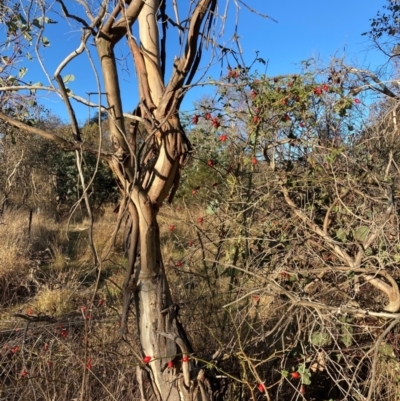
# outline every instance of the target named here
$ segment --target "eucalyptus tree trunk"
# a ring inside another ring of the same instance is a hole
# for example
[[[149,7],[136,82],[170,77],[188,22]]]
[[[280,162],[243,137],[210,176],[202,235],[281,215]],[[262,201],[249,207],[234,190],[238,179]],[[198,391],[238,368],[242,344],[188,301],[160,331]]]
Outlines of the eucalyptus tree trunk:
[[[165,5],[157,0],[134,0],[123,7],[117,5],[111,16],[102,26],[96,38],[96,45],[101,63],[110,117],[109,130],[115,152],[109,163],[118,178],[122,193],[125,198],[132,223],[128,268],[124,284],[124,321],[122,327],[126,327],[127,310],[133,297],[143,358],[147,362],[143,367],[150,376],[153,390],[158,400],[210,400],[203,381],[204,372],[196,368],[190,356],[192,348],[177,318],[177,306],[173,303],[162,260],[157,214],[167,196],[170,202],[179,185],[180,171],[191,149],[190,144],[180,124],[178,110],[183,94],[183,86],[191,79],[199,61],[201,38],[206,34],[205,19],[211,18],[216,5],[216,0],[199,0],[185,26],[186,42],[182,56],[174,60],[172,75],[168,83],[164,83],[166,30],[163,25],[163,41],[159,36],[157,20],[165,11]],[[126,129],[125,116],[123,112],[114,52],[114,47],[125,36],[133,57],[137,75],[140,100],[139,105],[130,118],[130,129]],[[137,21],[139,25],[139,43],[131,32],[131,27]],[[139,148],[138,135],[146,138]],[[143,400],[145,392],[141,387]],[[141,385],[141,372],[138,376]]]

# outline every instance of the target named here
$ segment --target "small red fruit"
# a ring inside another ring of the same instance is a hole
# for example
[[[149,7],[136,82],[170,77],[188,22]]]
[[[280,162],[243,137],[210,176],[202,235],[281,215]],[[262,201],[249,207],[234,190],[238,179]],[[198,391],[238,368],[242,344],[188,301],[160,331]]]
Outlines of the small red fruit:
[[[323,92],[321,87],[317,87],[313,89],[314,94],[317,95],[321,95]]]
[[[329,89],[329,85],[325,84],[322,86],[322,88],[324,91],[328,91]]]
[[[197,190],[193,189],[195,190],[192,190],[192,194],[193,196],[197,194]]]
[[[25,370],[24,369],[21,373],[21,376],[24,377],[28,376],[28,372]]]
[[[190,247],[194,245],[194,241],[189,241],[189,245]]]
[[[143,358],[143,362],[146,364],[150,362],[152,358],[151,356],[146,356]]]
[[[305,124],[302,122],[300,122],[299,125],[302,129],[303,128],[305,127]]]
[[[19,350],[20,349],[18,345],[14,346],[12,349],[11,347],[11,352],[13,353],[17,353]]]
[[[60,334],[63,339],[65,339],[67,337],[68,333],[66,329],[62,329]]]
[[[207,121],[208,120],[212,119],[211,113],[206,113],[204,117]]]
[[[295,371],[296,372],[291,372],[291,377],[294,379],[299,379],[301,376],[299,372]]]
[[[177,263],[176,261],[176,266],[179,267],[180,267],[184,264],[180,261],[178,261]]]
[[[300,389],[300,393],[303,394],[307,393],[306,392],[306,388],[305,385],[301,385]]]
[[[47,351],[49,347],[48,344],[49,343],[45,343],[43,347],[43,350],[46,351]]]
[[[258,161],[256,157],[252,157],[251,162],[254,166],[255,165],[259,162]]]
[[[212,161],[210,158],[207,162],[208,166],[213,167],[214,165],[213,159]]]
[[[287,121],[291,120],[290,116],[287,114],[286,113],[284,117],[285,121]]]
[[[261,392],[265,392],[266,389],[264,384],[263,383],[259,383],[257,387],[257,389]]]
[[[170,369],[174,367],[174,362],[170,360],[171,361],[168,361],[167,365]]]
[[[358,98],[354,98],[354,102],[357,104],[361,103],[361,102]]]
[[[33,313],[33,309],[31,308],[29,308],[27,313],[29,314],[27,315],[32,315]]]
[[[212,122],[212,126],[215,128],[216,128],[220,127],[220,123],[218,119],[219,118],[214,117],[216,118],[213,118]]]
[[[199,224],[202,224],[204,220],[202,217],[199,217],[197,221]]]
[[[258,116],[254,116],[253,119],[253,123],[257,124],[259,121],[259,117]]]
[[[192,118],[192,122],[193,124],[197,124],[199,119],[198,115],[194,115]]]
[[[171,232],[175,229],[175,225],[171,225],[170,224],[169,229]]]
[[[92,360],[93,359],[89,358],[86,363],[86,369],[88,370],[92,370]]]
[[[183,356],[182,361],[183,362],[187,362],[185,363],[189,362],[189,357],[187,356]]]
[[[226,134],[222,134],[219,138],[219,139],[221,142],[225,142],[227,139],[227,135]]]
[[[253,99],[257,96],[257,92],[254,90],[252,90],[251,93],[251,98]]]

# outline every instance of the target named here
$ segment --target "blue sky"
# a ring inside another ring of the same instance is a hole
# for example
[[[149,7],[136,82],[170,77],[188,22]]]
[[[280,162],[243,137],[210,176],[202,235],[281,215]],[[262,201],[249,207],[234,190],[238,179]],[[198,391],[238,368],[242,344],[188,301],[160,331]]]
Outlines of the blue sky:
[[[282,74],[298,72],[300,62],[311,57],[316,57],[327,63],[332,56],[341,57],[345,55],[348,63],[373,69],[384,63],[385,59],[376,51],[372,49],[372,45],[362,33],[369,30],[370,21],[387,1],[381,0],[337,0],[333,2],[310,0],[287,0],[283,1],[247,0],[248,5],[262,13],[267,14],[279,22],[266,20],[250,12],[242,6],[239,18],[239,35],[246,62],[253,60],[256,52],[268,62],[267,74],[272,76]],[[47,35],[51,41],[51,47],[43,53],[51,77],[59,62],[71,51],[79,45],[80,31],[64,23],[54,25],[48,25]],[[137,98],[134,70],[131,65],[131,58],[127,46],[119,45],[122,70],[120,77],[123,89],[123,98],[126,111],[130,111],[136,106]],[[97,90],[91,69],[87,61],[80,59],[67,68],[64,73],[73,73],[76,77],[75,81],[70,83],[71,90],[87,99],[87,92],[93,92]],[[51,97],[42,101],[44,105],[66,121],[67,114],[64,106],[60,100]],[[212,92],[212,88],[201,88],[189,93],[183,105],[183,109],[190,110],[193,106],[193,102],[203,94]],[[27,66],[30,70],[26,77],[33,82],[41,81],[46,85],[45,77],[36,66],[28,62]],[[77,116],[82,121],[87,118],[88,112],[81,106],[77,106]],[[221,72],[221,64],[213,67],[207,75],[217,78]],[[227,25],[225,39],[229,37],[232,31],[232,19]],[[177,49],[173,45],[169,50],[169,56],[172,58]],[[230,16],[235,18],[232,0]],[[96,57],[95,47],[90,46],[93,57]],[[222,68],[222,73],[226,74],[226,64]]]

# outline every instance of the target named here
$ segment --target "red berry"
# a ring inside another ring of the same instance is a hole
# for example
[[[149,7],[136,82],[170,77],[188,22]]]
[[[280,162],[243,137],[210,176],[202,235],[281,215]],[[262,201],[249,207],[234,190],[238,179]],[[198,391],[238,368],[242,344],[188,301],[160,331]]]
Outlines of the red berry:
[[[179,267],[180,267],[184,264],[180,261],[178,261],[177,263],[176,261],[176,266]]]
[[[321,87],[317,87],[313,89],[314,94],[316,95],[320,95],[324,92],[322,92],[322,88]]]
[[[151,356],[146,356],[143,358],[143,362],[146,364],[150,362],[152,358]]]
[[[197,194],[197,190],[192,190],[192,194],[193,196]]]
[[[296,371],[295,372],[291,372],[291,377],[294,379],[299,379],[300,377],[300,373]]]
[[[210,158],[207,162],[208,166],[213,167],[214,165],[213,159],[212,161]]]
[[[174,362],[170,360],[170,362],[169,360],[167,364],[168,368],[173,368],[174,366]]]
[[[266,388],[265,390],[265,385],[263,383],[259,383],[257,387],[257,389],[261,392],[265,392]]]
[[[291,120],[290,116],[287,114],[286,113],[284,117],[285,121],[287,121]]]
[[[301,385],[300,389],[300,393],[303,394],[307,393],[306,392],[306,388],[305,385]]]
[[[183,362],[189,362],[189,357],[187,356],[183,356],[182,361]]]
[[[204,219],[201,217],[199,217],[197,221],[199,224],[202,224]]]
[[[302,122],[300,122],[299,125],[302,129],[303,128],[305,127],[305,124]]]
[[[194,241],[189,241],[189,245],[190,247],[194,245]]]
[[[227,139],[227,135],[226,134],[222,134],[219,138],[219,139],[221,142],[225,142]]]
[[[257,92],[254,90],[252,90],[251,95],[252,100],[253,99],[257,96]]]
[[[198,115],[194,115],[192,118],[192,122],[193,124],[197,124],[199,119]]]
[[[257,124],[259,121],[259,117],[258,116],[254,116],[253,119],[253,123]]]
[[[86,369],[88,370],[92,370],[92,360],[93,359],[89,358],[86,363]]]
[[[23,377],[26,377],[28,374],[29,373],[25,370],[24,369],[21,373],[22,378]]]
[[[358,98],[354,98],[354,102],[357,104],[361,103],[361,102]]]
[[[204,117],[206,120],[210,120],[212,117],[210,113],[206,113]]]
[[[259,162],[258,161],[256,157],[252,157],[251,162],[254,166],[255,165]]]
[[[212,122],[212,126],[215,128],[218,128],[220,125],[218,118],[214,117],[216,118],[213,118]]]
[[[169,229],[171,232],[175,229],[175,225],[171,225],[170,224]]]
[[[324,91],[328,91],[329,90],[329,86],[326,84],[325,83],[322,87],[322,88]]]

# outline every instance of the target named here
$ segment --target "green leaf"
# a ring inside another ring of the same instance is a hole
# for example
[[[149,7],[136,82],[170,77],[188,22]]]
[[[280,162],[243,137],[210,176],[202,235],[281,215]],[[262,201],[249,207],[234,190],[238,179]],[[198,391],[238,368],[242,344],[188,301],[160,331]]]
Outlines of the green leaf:
[[[311,383],[311,373],[309,369],[307,368],[306,367],[304,363],[299,365],[297,370],[300,374],[302,383],[306,385],[310,385]]]
[[[316,346],[323,346],[330,345],[332,341],[331,337],[325,332],[319,331],[315,332],[313,332],[311,336],[311,343],[315,345]]]
[[[368,226],[360,226],[355,230],[353,235],[356,240],[360,241],[364,241],[367,237],[369,233],[370,230]]]
[[[43,46],[48,47],[50,46],[50,42],[49,39],[43,36],[42,35],[41,40],[43,44]]]
[[[63,78],[63,82],[66,83],[67,83],[71,82],[75,80],[75,78],[73,74],[69,74],[67,75]]]
[[[341,339],[343,343],[346,347],[350,347],[352,345],[353,339],[353,327],[349,324],[348,323],[348,319],[345,317],[341,317],[339,320],[343,323],[341,327]]]
[[[41,29],[39,28],[43,28],[42,27],[41,23],[40,23],[38,18],[36,18],[32,20],[32,24],[38,28]]]
[[[341,228],[339,228],[336,232],[336,237],[339,241],[344,242],[347,240],[347,235],[346,231]]]
[[[25,75],[28,70],[26,67],[21,67],[23,68],[20,68],[18,75],[18,76],[21,80]]]
[[[23,36],[26,40],[30,42],[31,40],[32,42],[32,37],[29,31],[27,30],[26,29],[23,33],[22,32]]]
[[[289,372],[286,370],[282,370],[281,372],[283,377],[287,378],[289,376]]]
[[[53,20],[48,17],[44,17],[44,22],[48,24],[56,24],[59,22],[54,20]],[[42,19],[42,17],[39,18]]]
[[[389,344],[381,344],[380,348],[379,346],[379,351],[381,355],[389,357],[394,357],[395,355],[393,347]]]

